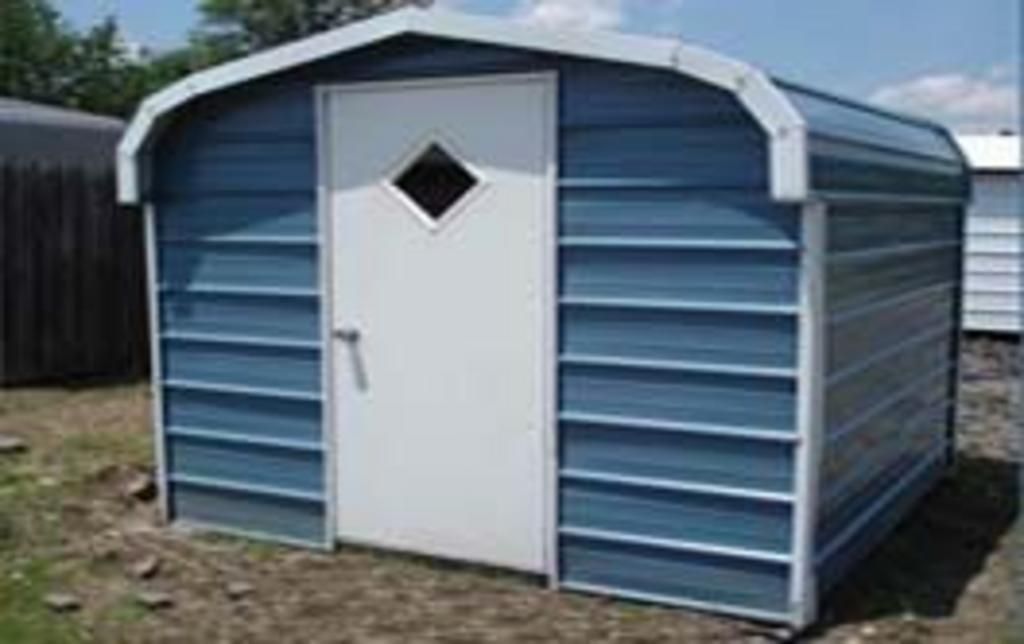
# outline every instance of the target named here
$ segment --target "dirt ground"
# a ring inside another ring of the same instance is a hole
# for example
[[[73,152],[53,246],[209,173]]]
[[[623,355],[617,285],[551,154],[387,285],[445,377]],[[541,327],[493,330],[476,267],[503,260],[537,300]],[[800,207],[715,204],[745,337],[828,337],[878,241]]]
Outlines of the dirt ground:
[[[760,642],[784,639],[784,635],[759,625],[688,612],[545,590],[537,580],[489,570],[351,548],[325,554],[206,535],[188,535],[159,526],[153,504],[132,500],[124,491],[150,464],[148,401],[144,385],[71,389],[34,389],[0,392],[0,433],[22,437],[29,445],[24,454],[0,456],[0,643],[69,642],[279,643],[302,642]],[[822,624],[803,638],[823,642],[1015,642],[1009,627],[1018,502],[1016,410],[1020,403],[1020,374],[1013,344],[975,338],[966,352],[959,467],[897,531],[825,604]],[[51,593],[70,593],[82,603],[79,609],[60,614],[45,605]],[[139,594],[165,592],[172,605],[154,609],[143,606]]]

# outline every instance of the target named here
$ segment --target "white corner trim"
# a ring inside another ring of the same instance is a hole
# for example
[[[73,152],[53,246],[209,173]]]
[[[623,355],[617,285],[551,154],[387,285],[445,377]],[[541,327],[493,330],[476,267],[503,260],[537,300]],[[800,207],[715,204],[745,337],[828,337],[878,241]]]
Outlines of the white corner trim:
[[[317,183],[316,198],[318,272],[320,308],[321,381],[323,401],[321,409],[321,437],[324,457],[322,465],[325,485],[324,537],[326,549],[334,549],[337,539],[338,490],[337,477],[337,433],[335,429],[336,392],[335,379],[335,360],[332,339],[334,313],[332,296],[334,285],[333,255],[330,251],[332,228],[330,196],[330,179],[332,168],[330,122],[327,116],[329,108],[329,94],[320,86],[313,91]]]
[[[816,538],[819,496],[819,484],[825,428],[825,377],[827,336],[826,291],[827,211],[823,203],[804,204],[801,211],[801,243],[799,292],[800,307],[798,351],[797,430],[799,441],[797,448],[795,478],[796,500],[793,513],[792,546],[793,550],[790,593],[791,623],[794,628],[802,629],[815,622],[818,611],[818,597],[816,559]]]
[[[760,71],[752,69],[743,79],[737,93],[740,100],[769,136],[770,182],[772,196],[779,201],[804,202],[810,197],[810,161],[808,147],[806,122],[796,108],[770,78]]]
[[[167,466],[165,420],[162,382],[163,378],[160,305],[158,287],[158,256],[155,206],[151,203],[146,203],[143,209],[145,237],[146,280],[150,358],[151,419],[153,426],[153,443],[156,483],[158,491],[159,516],[166,524],[172,520],[169,490],[169,474]]]
[[[559,81],[557,72],[547,72],[544,132],[547,163],[546,171],[547,193],[545,206],[543,235],[545,304],[544,309],[544,346],[545,360],[542,384],[544,397],[542,426],[545,435],[544,484],[545,515],[544,519],[545,541],[545,566],[548,588],[557,589],[561,579],[559,548],[559,463],[560,444],[558,410],[559,406],[558,385],[560,324],[558,303],[559,291],[558,271],[559,261],[558,226],[558,137]]]
[[[672,70],[734,93],[768,135],[771,142],[770,167],[772,194],[777,200],[800,201],[808,197],[805,125],[799,113],[768,76],[732,59],[671,40],[607,33],[555,31],[518,24],[505,20],[411,7],[275,48],[192,75],[147,98],[135,114],[118,147],[118,200],[129,205],[141,201],[144,191],[142,165],[148,143],[168,116],[192,99],[242,83],[403,34],[414,34],[552,53],[562,55]]]
[[[806,134],[806,122],[793,104],[765,73],[738,61],[705,50],[679,43],[674,51],[675,69],[681,74],[692,77],[733,93],[766,133],[770,139],[769,170],[772,197],[780,201],[804,201],[809,198],[809,163]]]

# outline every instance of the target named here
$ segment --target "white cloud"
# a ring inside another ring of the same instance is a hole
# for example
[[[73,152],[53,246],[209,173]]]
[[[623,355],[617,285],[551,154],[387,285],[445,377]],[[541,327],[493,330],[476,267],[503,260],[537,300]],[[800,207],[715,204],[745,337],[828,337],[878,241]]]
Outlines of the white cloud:
[[[517,12],[518,17],[527,22],[554,28],[564,28],[582,30],[613,30],[621,26],[623,19],[623,11],[622,0],[523,0]]]
[[[1013,77],[1012,69],[1006,65],[1000,65],[981,75],[954,73],[927,75],[902,83],[881,87],[871,95],[871,100],[884,106],[915,113],[941,121],[953,128],[967,132],[982,132],[1003,129],[1016,129],[1019,125],[1020,89]]]

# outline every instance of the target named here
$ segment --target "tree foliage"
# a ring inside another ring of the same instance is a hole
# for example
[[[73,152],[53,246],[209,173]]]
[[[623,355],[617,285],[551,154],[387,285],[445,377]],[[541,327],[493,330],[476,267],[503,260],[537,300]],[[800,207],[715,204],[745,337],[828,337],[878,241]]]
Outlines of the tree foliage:
[[[247,53],[285,42],[408,5],[427,6],[432,0],[203,0],[200,7],[205,18],[199,39],[218,44],[222,49],[236,53]]]
[[[93,112],[121,116],[129,115],[142,97],[189,70],[179,64],[171,72],[161,59],[141,60],[129,56],[116,22],[110,17],[82,33],[74,31],[60,17],[47,0],[0,0],[0,96],[15,97],[38,102],[65,106]]]
[[[56,11],[52,9],[46,0],[0,0],[0,95],[23,97],[29,99],[52,101],[61,96],[67,85],[66,73],[70,68],[73,59],[74,41],[65,30]]]
[[[426,5],[432,0],[203,0],[200,6],[203,24],[182,48],[158,54],[130,51],[116,21],[111,16],[83,32],[75,31],[62,19],[49,0],[0,0],[0,95],[119,116],[129,116],[145,96],[194,71],[251,52],[409,4]]]

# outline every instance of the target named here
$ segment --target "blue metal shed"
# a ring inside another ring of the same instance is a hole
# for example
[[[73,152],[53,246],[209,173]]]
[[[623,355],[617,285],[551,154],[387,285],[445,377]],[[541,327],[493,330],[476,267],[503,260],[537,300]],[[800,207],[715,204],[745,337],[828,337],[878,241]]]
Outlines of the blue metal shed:
[[[959,327],[960,237],[969,176],[957,147],[942,128],[780,81],[738,62],[676,42],[605,34],[557,32],[432,10],[407,9],[198,73],[145,101],[121,144],[120,199],[144,205],[149,230],[158,458],[164,510],[173,521],[302,544],[364,543],[533,571],[560,587],[716,611],[803,626],[815,621],[819,597],[878,542],[936,480],[952,458]]]

